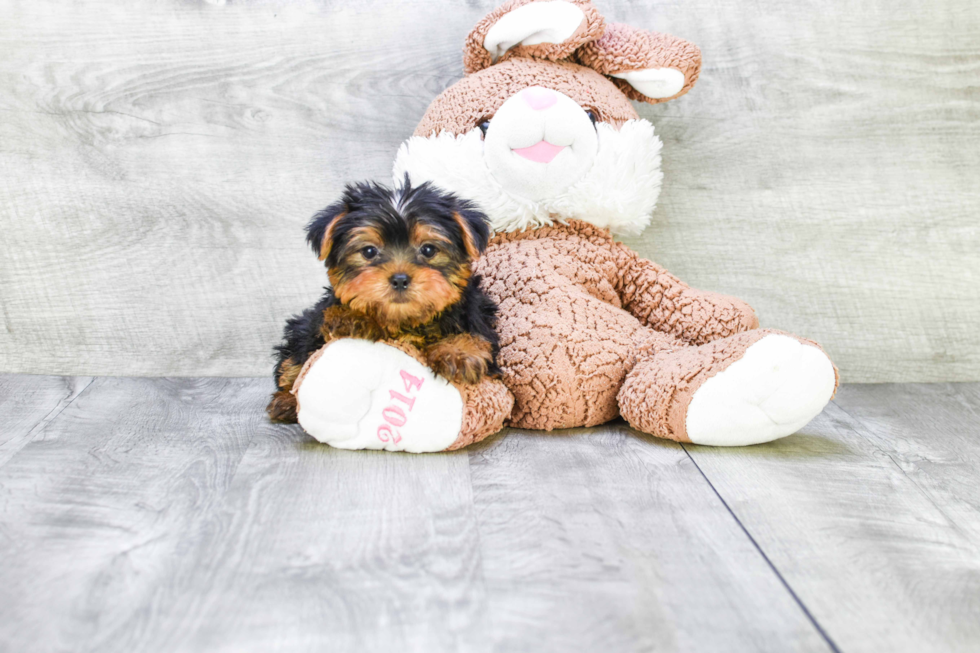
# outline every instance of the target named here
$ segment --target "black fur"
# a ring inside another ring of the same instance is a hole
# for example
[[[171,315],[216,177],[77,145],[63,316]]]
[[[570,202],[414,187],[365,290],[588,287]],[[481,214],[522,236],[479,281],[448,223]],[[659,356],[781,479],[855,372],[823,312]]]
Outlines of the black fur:
[[[319,301],[312,307],[288,319],[284,331],[282,343],[274,348],[277,361],[274,371],[274,377],[278,383],[284,362],[290,359],[296,364],[302,366],[313,352],[318,350],[325,342],[320,330],[323,320],[323,311],[328,308],[339,303],[332,290],[328,287]]]
[[[412,188],[407,177],[402,187],[393,191],[375,183],[348,184],[341,199],[316,214],[307,226],[307,240],[315,254],[320,255],[324,238],[331,223],[339,217],[349,215],[353,219],[340,222],[332,233],[333,246],[326,260],[327,268],[335,264],[350,228],[371,221],[383,229],[387,242],[408,238],[404,225],[410,220],[422,220],[439,226],[453,239],[456,249],[465,256],[464,240],[453,212],[461,215],[475,245],[481,253],[486,249],[490,235],[487,217],[471,203],[439,190],[427,183]],[[491,343],[494,361],[489,370],[490,375],[501,373],[496,361],[500,341],[495,329],[498,306],[480,289],[480,276],[473,275],[464,289],[460,300],[439,314],[432,324],[409,330],[422,333],[433,327],[444,337],[467,333],[481,337]],[[278,381],[285,361],[302,366],[310,356],[325,344],[321,330],[324,310],[340,303],[331,288],[325,288],[324,294],[314,306],[287,320],[282,343],[275,348],[277,360],[274,375]]]
[[[490,235],[488,219],[473,203],[437,189],[428,182],[412,188],[407,174],[402,185],[394,191],[374,182],[347,184],[341,199],[317,213],[307,226],[307,241],[316,255],[320,256],[324,238],[331,223],[341,216],[351,216],[337,225],[332,235],[333,246],[325,263],[328,268],[335,267],[348,235],[354,228],[366,224],[374,224],[383,233],[387,244],[401,245],[408,240],[407,224],[419,220],[436,225],[449,236],[458,250],[465,251],[463,235],[453,217],[454,213],[460,213],[478,251],[483,253],[488,243]]]

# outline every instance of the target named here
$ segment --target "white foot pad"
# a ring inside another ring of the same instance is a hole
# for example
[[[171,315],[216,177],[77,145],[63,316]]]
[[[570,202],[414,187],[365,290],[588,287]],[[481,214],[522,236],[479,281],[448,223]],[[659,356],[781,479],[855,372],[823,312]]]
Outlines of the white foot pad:
[[[380,449],[418,453],[443,451],[456,440],[461,430],[463,403],[459,392],[443,378],[437,377],[426,367],[400,350],[384,344],[355,339],[343,339],[330,344],[311,366],[297,393],[299,405],[298,421],[305,431],[321,442],[343,449]]]
[[[695,392],[687,411],[686,428],[689,439],[694,443],[718,446],[738,446],[767,442],[795,433],[821,412],[832,396],[835,385],[835,375],[832,363],[826,355],[816,347],[805,345],[788,336],[774,334],[766,336],[748,348],[742,358],[708,380]]]

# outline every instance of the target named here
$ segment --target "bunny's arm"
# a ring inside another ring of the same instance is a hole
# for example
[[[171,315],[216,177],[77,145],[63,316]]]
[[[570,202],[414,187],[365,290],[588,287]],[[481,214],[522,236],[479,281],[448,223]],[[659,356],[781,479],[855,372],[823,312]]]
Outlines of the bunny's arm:
[[[736,298],[717,293],[691,288],[655,263],[642,258],[622,243],[613,243],[613,249],[617,266],[617,277],[615,281],[624,308],[646,325],[679,338],[695,346],[759,327],[753,308]]]

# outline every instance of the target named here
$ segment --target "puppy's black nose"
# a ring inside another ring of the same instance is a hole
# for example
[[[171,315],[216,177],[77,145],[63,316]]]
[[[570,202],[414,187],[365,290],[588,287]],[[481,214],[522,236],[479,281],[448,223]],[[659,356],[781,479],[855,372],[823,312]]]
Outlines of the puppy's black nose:
[[[389,280],[392,287],[396,290],[402,291],[407,289],[410,283],[411,279],[409,275],[404,273],[396,273],[391,276]]]

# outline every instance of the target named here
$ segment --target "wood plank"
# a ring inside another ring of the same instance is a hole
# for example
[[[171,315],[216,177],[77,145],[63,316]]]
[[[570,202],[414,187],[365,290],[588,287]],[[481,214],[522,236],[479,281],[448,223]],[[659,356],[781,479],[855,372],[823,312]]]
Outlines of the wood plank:
[[[679,445],[637,434],[624,425],[546,433],[511,431],[469,450],[490,620],[494,625],[494,649],[505,651],[792,651],[831,650]]]
[[[466,453],[416,455],[336,450],[314,442],[296,427],[281,427],[253,442],[220,509],[210,518],[209,537],[193,554],[194,578],[164,607],[173,616],[161,622],[150,650],[255,652],[272,650],[349,652],[396,651],[489,651],[479,538],[472,509]]]
[[[12,457],[84,390],[92,380],[87,377],[65,377],[34,375],[0,375],[0,468]]]
[[[975,652],[980,644],[980,520],[975,483],[978,474],[977,409],[963,395],[942,399],[949,386],[863,389],[859,386],[843,386],[836,401],[799,434],[770,444],[740,449],[715,449],[685,444],[688,451],[791,588],[842,651]]]
[[[394,154],[436,94],[461,76],[461,46],[468,29],[499,0],[460,3],[447,0],[206,3],[165,0],[65,2],[0,0],[0,144],[0,366],[4,371],[100,374],[266,375],[284,317],[313,303],[326,276],[303,242],[302,225],[314,211],[332,200],[344,181],[369,177],[387,180]],[[756,307],[764,324],[790,330],[823,342],[848,381],[980,380],[980,231],[977,227],[980,163],[980,87],[975,83],[980,57],[980,11],[975,0],[928,0],[798,3],[775,0],[694,0],[656,3],[601,0],[606,18],[675,33],[701,45],[706,65],[695,91],[673,103],[639,107],[664,140],[665,187],[651,228],[628,243],[695,285],[742,296]]]
[[[0,470],[0,650],[9,651],[97,650],[102,651],[151,650],[158,638],[163,643],[174,614],[159,607],[169,605],[174,591],[208,571],[188,566],[186,557],[198,541],[210,536],[205,518],[228,484],[250,440],[272,429],[260,409],[272,387],[270,380],[210,379],[146,379],[99,378]]]
[[[980,384],[955,384],[892,384],[848,386],[835,400],[836,404],[862,425],[861,434],[892,460],[923,495],[941,511],[948,523],[976,545],[974,549],[980,557],[980,419]],[[980,579],[969,587],[980,589]]]
[[[508,432],[461,453],[420,456],[338,451],[313,443],[296,428],[268,424],[262,412],[269,379],[99,379],[45,421],[0,472],[0,650],[201,651],[320,650],[342,651],[441,650],[713,650],[972,651],[980,640],[980,505],[977,488],[980,385],[844,387],[833,405],[801,434],[776,443],[741,449],[685,447],[636,434],[622,425],[554,433]]]

